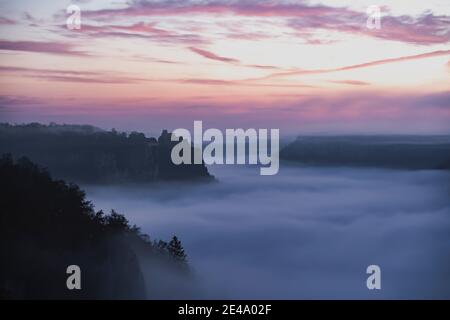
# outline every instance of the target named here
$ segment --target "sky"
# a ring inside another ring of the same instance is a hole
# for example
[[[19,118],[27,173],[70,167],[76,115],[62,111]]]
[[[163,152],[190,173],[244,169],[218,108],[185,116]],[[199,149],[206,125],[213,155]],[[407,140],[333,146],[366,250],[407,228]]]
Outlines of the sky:
[[[305,133],[367,133],[450,134],[450,5],[447,0],[371,1],[361,0],[323,1],[229,0],[78,0],[0,1],[0,120],[17,123],[30,122],[87,123],[107,129],[134,130],[155,134],[161,129],[192,128],[193,120],[202,120],[205,127],[228,128],[279,128],[282,135]],[[67,9],[73,3],[81,9],[81,28],[71,30],[67,25]],[[367,8],[375,4],[381,11],[380,29],[368,28]]]

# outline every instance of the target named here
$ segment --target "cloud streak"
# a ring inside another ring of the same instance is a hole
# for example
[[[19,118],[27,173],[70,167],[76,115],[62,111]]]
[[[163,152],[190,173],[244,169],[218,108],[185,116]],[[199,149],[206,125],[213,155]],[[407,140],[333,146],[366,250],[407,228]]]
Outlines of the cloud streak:
[[[155,23],[147,23],[139,22],[132,24],[119,24],[95,25],[84,23],[79,31],[67,33],[67,29],[65,25],[60,26],[59,32],[65,35],[94,38],[105,38],[109,37],[130,39],[134,38],[151,41],[159,43],[174,44],[203,45],[210,43],[198,34],[190,33],[181,33],[158,28]]]
[[[104,84],[130,84],[142,82],[150,80],[141,78],[113,75],[109,73],[103,72],[78,71],[74,70],[58,70],[46,69],[26,68],[20,67],[0,66],[0,71],[4,74],[9,74],[15,76],[23,76],[31,78],[44,80],[48,81],[65,82],[84,83],[89,84],[93,83]]]
[[[223,62],[235,64],[239,64],[240,62],[239,60],[231,58],[223,57],[215,54],[209,51],[193,47],[188,48],[193,52],[207,59]]]
[[[384,59],[372,61],[364,63],[334,68],[318,69],[305,69],[279,73],[274,73],[261,79],[275,78],[279,77],[292,76],[315,74],[329,73],[345,71],[364,68],[399,62],[410,61],[429,58],[440,56],[450,55],[450,50],[440,50],[421,54]]]
[[[341,84],[350,85],[363,86],[370,85],[370,83],[362,81],[354,80],[338,80],[334,81],[329,81],[330,83]]]
[[[194,47],[188,47],[189,50],[206,59],[217,61],[243,67],[260,69],[265,70],[279,70],[281,69],[275,66],[266,65],[250,64],[244,64],[238,59],[220,56],[210,51]]]
[[[16,24],[16,21],[13,20],[5,17],[0,16],[0,25],[12,25]]]
[[[84,51],[75,50],[73,45],[71,44],[55,42],[24,41],[18,41],[0,40],[0,50],[13,51],[40,53],[59,55],[73,56],[82,57],[86,57],[90,55]]]
[[[371,37],[424,45],[450,42],[450,17],[443,15],[435,15],[431,13],[427,13],[414,17],[405,15],[401,16],[390,16],[387,11],[383,19],[383,29],[375,31],[371,30],[366,27],[367,16],[365,12],[359,12],[343,7],[334,7],[323,5],[313,5],[300,1],[295,2],[279,1],[259,1],[255,0],[243,1],[232,1],[220,0],[197,2],[199,1],[150,1],[136,0],[130,2],[127,7],[118,9],[106,9],[87,11],[85,15],[91,18],[145,17],[166,16],[211,15],[221,16],[228,15],[262,18],[282,18],[286,19],[286,25],[298,31],[307,31],[319,29],[364,35]]]

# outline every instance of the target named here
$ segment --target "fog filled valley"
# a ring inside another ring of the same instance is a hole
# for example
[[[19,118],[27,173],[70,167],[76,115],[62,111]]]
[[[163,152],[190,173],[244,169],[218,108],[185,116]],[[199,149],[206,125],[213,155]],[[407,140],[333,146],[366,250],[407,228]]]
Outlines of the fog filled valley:
[[[153,237],[166,239],[175,233],[182,239],[195,279],[181,295],[185,298],[289,298],[449,298],[450,253],[450,172],[434,170],[417,171],[359,168],[314,168],[283,163],[277,176],[260,176],[256,167],[234,166],[210,166],[209,171],[217,177],[218,182],[205,184],[112,185],[108,186],[82,185],[97,209],[115,209],[126,214],[127,218]],[[378,264],[382,270],[382,290],[368,291],[366,285],[366,267],[372,264]]]
[[[0,297],[16,299],[40,298],[99,299],[261,299],[430,298],[450,298],[450,170],[450,136],[360,136],[304,137],[283,144],[280,152],[281,160],[278,173],[274,175],[260,175],[260,165],[176,165],[171,161],[172,135],[164,130],[158,139],[136,132],[126,133],[76,125],[43,125],[34,123],[26,125],[0,124],[0,214],[1,270]],[[65,267],[78,263],[83,269],[84,291],[67,291]],[[370,265],[380,265],[382,290],[368,290],[366,269]]]

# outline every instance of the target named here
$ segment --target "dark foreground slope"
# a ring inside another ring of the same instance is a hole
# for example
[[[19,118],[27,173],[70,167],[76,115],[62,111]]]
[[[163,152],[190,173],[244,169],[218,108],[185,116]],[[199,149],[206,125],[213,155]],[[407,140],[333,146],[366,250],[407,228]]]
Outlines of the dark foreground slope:
[[[78,182],[111,182],[122,181],[143,182],[175,180],[207,180],[212,179],[205,165],[173,165],[170,156],[173,145],[177,143],[171,141],[171,135],[165,130],[157,141],[155,138],[147,138],[143,133],[133,132],[129,134],[114,131],[104,131],[90,126],[64,125],[52,124],[48,126],[34,123],[25,125],[0,124],[0,154],[10,153],[15,157],[25,156],[39,165],[48,168],[53,176]]]
[[[159,297],[158,293],[166,291],[164,279],[160,280],[157,287],[147,286],[149,278],[161,278],[160,274],[163,269],[167,284],[171,277],[178,278],[189,277],[186,257],[179,241],[175,238],[169,243],[161,241],[153,242],[136,227],[131,227],[123,216],[113,211],[110,215],[105,215],[101,212],[95,212],[82,191],[75,185],[69,185],[62,181],[53,180],[47,173],[23,157],[15,163],[10,156],[3,156],[0,160],[0,298],[21,299],[139,299]],[[81,290],[68,290],[66,284],[67,277],[66,270],[69,265],[78,265],[81,269]],[[169,293],[165,292],[162,297],[167,297]]]
[[[450,169],[450,136],[338,136],[336,137],[302,137],[291,143],[281,150],[280,157],[285,160],[295,161],[310,165],[335,166],[356,166],[412,169]]]

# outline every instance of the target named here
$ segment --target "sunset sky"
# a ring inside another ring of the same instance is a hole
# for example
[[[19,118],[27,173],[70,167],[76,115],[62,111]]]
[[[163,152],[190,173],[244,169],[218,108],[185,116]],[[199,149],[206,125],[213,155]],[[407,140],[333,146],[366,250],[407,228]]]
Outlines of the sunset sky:
[[[193,120],[203,120],[206,127],[233,128],[281,128],[281,134],[315,133],[450,133],[450,4],[449,0],[367,1],[363,0],[277,1],[190,0],[186,1],[164,0],[154,1],[134,0],[81,0],[75,1],[53,0],[0,0],[0,122],[29,122],[88,123],[107,129],[134,130],[156,133],[163,128],[192,127]],[[66,9],[71,3],[81,7],[81,30],[68,30]],[[381,29],[368,29],[366,8],[377,4],[381,9]]]

